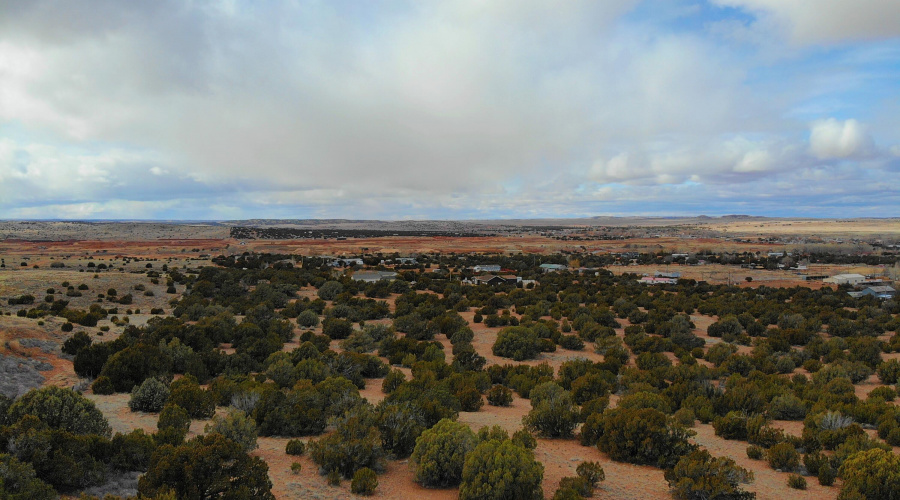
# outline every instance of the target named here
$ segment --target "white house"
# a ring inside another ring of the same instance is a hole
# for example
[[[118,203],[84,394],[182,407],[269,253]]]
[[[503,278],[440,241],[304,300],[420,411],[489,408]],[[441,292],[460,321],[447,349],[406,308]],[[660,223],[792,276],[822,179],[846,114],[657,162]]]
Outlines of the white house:
[[[839,274],[823,280],[823,282],[827,283],[831,283],[839,285],[847,284],[854,285],[858,284],[862,282],[866,279],[864,275],[858,274]]]

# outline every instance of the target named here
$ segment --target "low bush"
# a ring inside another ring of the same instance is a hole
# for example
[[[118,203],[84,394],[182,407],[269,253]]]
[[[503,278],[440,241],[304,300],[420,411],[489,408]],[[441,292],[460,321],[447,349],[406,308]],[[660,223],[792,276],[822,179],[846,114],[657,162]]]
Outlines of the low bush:
[[[791,474],[788,478],[787,484],[790,488],[800,490],[807,490],[807,483],[806,479],[802,476],[797,474]]]
[[[108,377],[104,376],[100,376],[95,380],[91,386],[93,393],[97,395],[110,395],[115,393],[114,387],[111,381]]]
[[[378,481],[376,473],[371,468],[364,467],[355,472],[351,482],[351,493],[367,496],[373,495],[378,485]]]
[[[289,455],[296,456],[303,455],[306,450],[306,444],[302,441],[298,439],[292,439],[287,442],[285,452]]]
[[[512,391],[508,388],[499,384],[495,384],[489,391],[487,395],[487,399],[490,405],[503,407],[507,407],[511,405],[513,398]]]
[[[770,466],[774,469],[788,472],[796,469],[800,462],[800,456],[792,444],[787,442],[781,442],[770,448],[767,453],[767,459]]]
[[[168,386],[157,378],[147,378],[141,385],[136,387],[132,390],[131,397],[128,404],[131,411],[137,411],[155,413],[163,409],[170,395],[170,390]]]
[[[755,494],[742,490],[740,484],[753,481],[753,473],[738,466],[732,459],[723,457],[712,457],[706,450],[697,450],[680,458],[673,468],[665,471],[664,476],[670,487],[674,498],[680,500],[712,499],[751,500],[755,498]]]

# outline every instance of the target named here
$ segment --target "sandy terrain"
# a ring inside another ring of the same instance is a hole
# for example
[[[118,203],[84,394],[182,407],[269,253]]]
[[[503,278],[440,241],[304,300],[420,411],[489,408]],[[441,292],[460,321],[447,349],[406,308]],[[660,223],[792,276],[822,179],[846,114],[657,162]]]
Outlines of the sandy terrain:
[[[85,309],[110,288],[116,288],[119,294],[132,293],[135,302],[129,306],[118,305],[120,319],[128,308],[142,312],[128,315],[131,324],[142,325],[150,318],[149,309],[158,306],[171,313],[168,301],[184,291],[180,285],[175,295],[165,293],[165,280],[154,286],[145,273],[148,262],[158,271],[163,264],[192,269],[209,263],[209,255],[255,251],[313,255],[356,254],[365,246],[370,253],[465,252],[531,252],[545,254],[561,250],[596,251],[695,251],[702,248],[766,252],[786,245],[761,242],[749,243],[713,238],[666,236],[610,241],[566,241],[536,234],[484,237],[392,237],[338,240],[236,240],[228,238],[227,226],[210,225],[34,223],[0,222],[0,254],[8,267],[0,269],[0,312],[13,314],[0,316],[0,355],[43,363],[40,383],[70,387],[79,382],[70,362],[57,349],[70,334],[61,333],[61,318],[29,319],[14,316],[20,306],[7,306],[6,298],[30,292],[40,301],[51,286],[74,307]],[[602,462],[607,477],[594,498],[633,499],[671,497],[660,469],[613,462],[594,448],[580,446],[576,440],[539,440],[536,456],[545,466],[544,491],[549,498],[563,476],[572,475],[582,459]],[[826,221],[744,220],[709,220],[645,219],[631,221],[635,227],[666,226],[676,230],[769,235],[842,235],[846,234],[893,235],[900,233],[899,220]],[[267,460],[277,498],[351,498],[348,480],[337,487],[329,486],[308,457],[288,457],[284,452],[286,438],[261,438],[255,454]],[[773,471],[764,462],[746,458],[746,442],[724,440],[715,436],[710,425],[697,425],[695,441],[715,455],[730,456],[757,476],[748,489],[757,493],[760,500],[784,498],[836,498],[839,487],[822,488],[814,478],[808,478],[809,488],[806,492],[788,489],[786,474]],[[681,271],[683,277],[716,282],[731,280],[743,286],[791,286],[805,283],[790,272],[739,269],[725,266],[674,266],[614,266],[613,272],[653,273],[658,270]],[[389,461],[385,474],[380,475],[376,498],[456,498],[456,489],[430,490],[415,484],[407,461]],[[155,431],[157,415],[129,412],[126,394],[107,396],[90,395],[118,433],[137,428]],[[521,427],[521,419],[530,409],[529,401],[516,397],[508,409],[485,405],[479,412],[461,413],[458,419],[476,429],[486,425],[500,425],[511,433]],[[499,329],[472,323],[473,311],[462,313],[475,333],[474,348],[492,364],[513,362],[496,356],[490,351]],[[555,368],[568,359],[602,360],[589,342],[583,351],[556,350],[526,364],[546,363]],[[96,340],[111,340],[123,330],[106,319],[95,328],[75,327],[75,332],[85,331]],[[370,380],[361,394],[374,404],[384,398],[380,380]],[[697,333],[710,345],[721,340],[707,337],[705,330],[717,318],[693,315]],[[864,267],[811,267],[808,273],[867,272]],[[66,297],[60,283],[89,285],[81,297]],[[880,384],[874,376],[855,388],[862,398]],[[802,422],[775,422],[777,426],[797,435],[802,429]],[[112,270],[100,272],[86,266],[90,262],[107,264]],[[449,341],[439,334],[448,360],[452,359]],[[203,432],[204,421],[193,422],[191,435]],[[304,466],[297,476],[289,470],[295,460]],[[154,259],[126,262],[125,255]],[[315,296],[314,289],[304,289],[299,296]],[[616,222],[611,219],[596,219],[594,225]],[[142,284],[153,296],[133,289]],[[54,262],[64,262],[65,268],[50,268]],[[284,347],[287,351],[297,346],[296,339]],[[100,332],[100,326],[110,326],[110,332]],[[393,307],[394,296],[386,301]],[[104,299],[104,308],[113,305]]]

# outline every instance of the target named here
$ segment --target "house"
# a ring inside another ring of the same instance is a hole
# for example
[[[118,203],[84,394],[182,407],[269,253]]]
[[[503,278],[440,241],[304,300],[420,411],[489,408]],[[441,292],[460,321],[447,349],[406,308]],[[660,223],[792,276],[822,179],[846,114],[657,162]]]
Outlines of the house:
[[[473,269],[476,273],[489,272],[500,272],[502,266],[498,265],[476,265]]]
[[[823,280],[826,283],[830,283],[840,285],[848,284],[853,286],[862,282],[866,279],[864,275],[858,274],[839,274]]]
[[[666,272],[656,271],[654,275],[654,277],[659,278],[669,278],[677,280],[681,277],[681,273],[679,272]]]
[[[646,276],[637,281],[638,283],[645,284],[677,284],[677,278],[665,277],[652,277]]]
[[[353,274],[351,278],[356,281],[361,281],[370,283],[382,280],[388,280],[395,279],[398,273],[387,271],[361,271]]]
[[[499,276],[497,275],[486,275],[472,278],[468,283],[476,285],[485,284],[494,286],[501,285],[515,285],[523,280],[521,277],[510,275]]]
[[[779,258],[784,257],[785,253],[783,252],[772,251],[767,253],[768,258]]]
[[[554,264],[546,263],[539,266],[542,271],[546,273],[551,272],[564,271],[568,269],[568,265],[558,264]]]
[[[896,295],[896,291],[893,287],[885,285],[879,286],[870,286],[859,292],[859,296],[863,296],[870,295],[880,299],[893,299]]]

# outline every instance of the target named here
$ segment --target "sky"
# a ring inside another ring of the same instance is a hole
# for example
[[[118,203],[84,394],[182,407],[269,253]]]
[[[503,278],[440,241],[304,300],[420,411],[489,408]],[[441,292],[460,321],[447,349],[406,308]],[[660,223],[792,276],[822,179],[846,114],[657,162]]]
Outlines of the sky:
[[[794,217],[900,217],[900,2],[893,0],[440,0],[428,1],[250,0],[0,0],[0,219],[173,219],[214,220],[260,218],[481,219],[647,215],[666,216],[743,214]]]

